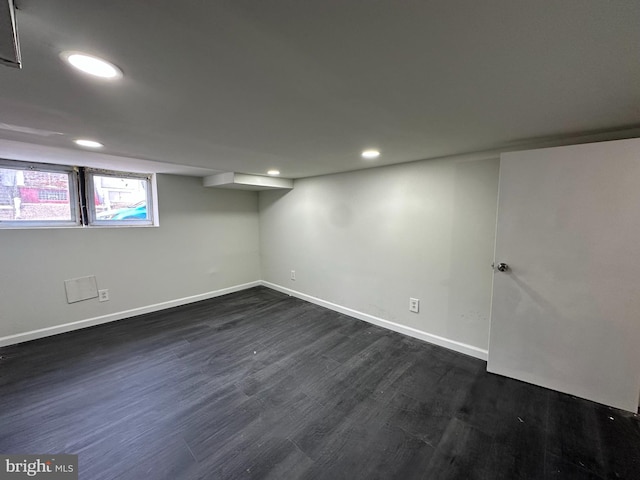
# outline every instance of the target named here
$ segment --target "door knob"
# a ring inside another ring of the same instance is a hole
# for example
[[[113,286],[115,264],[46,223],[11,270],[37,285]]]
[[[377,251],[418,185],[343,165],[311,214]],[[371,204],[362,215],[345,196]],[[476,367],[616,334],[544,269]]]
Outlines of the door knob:
[[[497,267],[496,265],[497,270],[501,272],[505,272],[509,270],[509,266],[505,263],[498,263]]]

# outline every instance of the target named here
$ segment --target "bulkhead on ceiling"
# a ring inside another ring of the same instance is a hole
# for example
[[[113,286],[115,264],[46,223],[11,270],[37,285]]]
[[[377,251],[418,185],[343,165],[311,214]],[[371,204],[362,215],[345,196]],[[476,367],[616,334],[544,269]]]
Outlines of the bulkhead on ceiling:
[[[293,179],[277,178],[258,175],[254,175],[231,172],[217,174],[208,176],[203,178],[203,185],[206,187],[211,187],[233,189],[254,190],[293,189]]]

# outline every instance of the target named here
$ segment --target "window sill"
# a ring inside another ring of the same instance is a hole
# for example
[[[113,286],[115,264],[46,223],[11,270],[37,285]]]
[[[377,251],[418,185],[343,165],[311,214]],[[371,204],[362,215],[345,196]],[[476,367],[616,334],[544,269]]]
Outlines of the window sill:
[[[90,225],[86,226],[80,225],[0,225],[0,231],[5,230],[54,230],[77,229],[87,230],[96,229],[123,228],[155,228],[159,227],[159,224],[129,225],[117,224],[119,225]]]

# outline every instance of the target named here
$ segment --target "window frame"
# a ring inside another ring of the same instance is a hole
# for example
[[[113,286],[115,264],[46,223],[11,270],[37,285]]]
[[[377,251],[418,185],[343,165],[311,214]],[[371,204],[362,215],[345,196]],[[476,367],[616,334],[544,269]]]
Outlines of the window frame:
[[[12,229],[95,228],[124,227],[159,227],[156,173],[140,173],[56,164],[51,164],[0,158],[0,168],[19,170],[23,171],[28,170],[56,173],[67,173],[69,177],[69,186],[68,193],[72,220],[0,220],[0,230]],[[147,219],[111,220],[97,220],[93,177],[97,176],[112,176],[118,178],[129,178],[147,181],[146,196]]]
[[[33,228],[77,227],[81,226],[80,201],[78,177],[78,168],[73,166],[69,166],[54,164],[49,164],[11,160],[0,158],[0,168],[18,170],[22,171],[29,170],[42,172],[59,173],[66,173],[68,176],[68,186],[69,202],[71,214],[71,220],[0,220],[0,229]]]
[[[109,226],[153,226],[157,224],[156,220],[154,204],[155,180],[154,174],[149,174],[117,171],[91,168],[84,168],[85,192],[87,216],[86,222],[88,226],[108,227]],[[98,219],[95,201],[95,187],[94,176],[105,176],[117,178],[129,178],[137,180],[146,180],[147,184],[146,193],[146,199],[147,219],[142,219],[114,220],[111,219],[103,220]]]

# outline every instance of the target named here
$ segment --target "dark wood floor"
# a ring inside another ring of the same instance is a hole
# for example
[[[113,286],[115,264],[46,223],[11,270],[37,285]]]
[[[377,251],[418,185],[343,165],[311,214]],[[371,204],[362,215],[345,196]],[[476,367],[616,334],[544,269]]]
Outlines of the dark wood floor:
[[[640,423],[635,416],[562,394],[486,373],[484,362],[397,334],[261,287],[178,308],[0,349],[0,453],[78,453],[81,479],[229,479],[233,478],[316,479],[563,479],[640,478]]]

